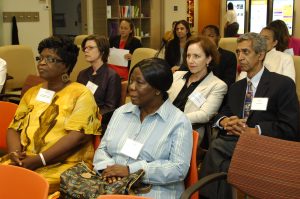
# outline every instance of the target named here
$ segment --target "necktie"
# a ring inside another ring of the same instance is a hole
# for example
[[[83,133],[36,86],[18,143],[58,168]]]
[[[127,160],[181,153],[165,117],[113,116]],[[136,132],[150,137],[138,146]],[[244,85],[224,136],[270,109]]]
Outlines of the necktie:
[[[244,105],[243,114],[243,118],[246,119],[248,118],[250,112],[251,104],[253,96],[253,92],[252,85],[251,81],[248,81],[247,86],[247,91],[245,97]]]

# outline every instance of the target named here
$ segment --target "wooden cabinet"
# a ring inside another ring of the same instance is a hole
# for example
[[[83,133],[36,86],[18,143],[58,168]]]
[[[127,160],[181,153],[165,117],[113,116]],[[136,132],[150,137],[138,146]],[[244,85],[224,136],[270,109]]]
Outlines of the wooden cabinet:
[[[113,36],[118,34],[118,29],[120,21],[124,18],[127,18],[132,20],[135,26],[135,30],[134,31],[136,36],[141,39],[142,45],[145,47],[150,47],[151,43],[151,0],[93,0],[93,25],[94,33],[109,36],[107,37]]]

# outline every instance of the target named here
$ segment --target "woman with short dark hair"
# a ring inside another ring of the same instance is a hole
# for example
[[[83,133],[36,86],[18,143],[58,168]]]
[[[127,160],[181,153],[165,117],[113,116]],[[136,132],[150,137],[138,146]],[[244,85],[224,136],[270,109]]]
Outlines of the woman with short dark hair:
[[[100,127],[98,116],[98,108],[90,91],[83,85],[69,80],[69,75],[72,71],[77,60],[78,52],[78,48],[71,39],[64,37],[53,36],[42,40],[39,44],[38,51],[40,55],[36,58],[38,71],[40,75],[46,82],[40,84],[29,89],[24,95],[21,100],[12,122],[7,131],[7,135],[8,155],[2,158],[1,164],[11,164],[33,170],[46,178],[50,185],[49,193],[59,190],[60,174],[66,170],[79,162],[85,161],[90,167],[94,152],[92,140],[92,135],[99,135]]]
[[[85,85],[90,89],[94,96],[97,104],[100,109],[102,115],[115,110],[120,105],[121,87],[121,80],[118,74],[112,69],[108,67],[107,62],[109,54],[109,49],[110,47],[108,39],[106,37],[97,35],[90,35],[83,40],[81,47],[84,53],[86,61],[91,64],[91,66],[81,71],[80,72],[77,78],[77,82],[81,83]]]
[[[131,102],[117,109],[111,119],[105,134],[94,156],[94,170],[101,173],[110,183],[121,177],[126,176],[141,169],[145,170],[145,175],[143,178],[143,183],[152,185],[150,192],[142,195],[148,197],[159,199],[172,198],[179,198],[184,189],[184,180],[189,169],[192,146],[192,131],[191,124],[181,111],[179,110],[169,101],[167,91],[171,85],[173,80],[172,74],[166,61],[158,58],[146,59],[136,64],[131,71],[129,78],[129,84],[128,89]]]

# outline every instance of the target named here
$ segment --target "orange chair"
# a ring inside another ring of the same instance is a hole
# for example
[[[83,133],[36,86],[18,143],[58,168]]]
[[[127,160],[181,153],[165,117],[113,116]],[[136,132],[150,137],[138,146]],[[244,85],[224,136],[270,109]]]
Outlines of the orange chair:
[[[121,93],[120,102],[120,106],[124,105],[126,100],[127,94],[128,81],[122,81],[121,86]]]
[[[129,195],[102,195],[97,198],[98,199],[149,199],[151,198],[139,196]]]
[[[94,135],[93,142],[94,150],[96,151],[99,145],[101,140],[100,135]]]
[[[0,149],[2,149],[6,150],[7,147],[6,142],[6,135],[7,129],[14,116],[16,110],[18,106],[19,105],[10,102],[0,101],[0,139]]]
[[[194,184],[198,181],[198,173],[197,156],[197,149],[199,134],[198,132],[194,130],[193,133],[193,142],[192,155],[190,165],[190,167],[188,175],[185,180],[185,187],[187,188]],[[197,192],[192,195],[191,199],[198,199],[199,197],[199,193]]]
[[[18,198],[31,199],[46,199],[48,196],[49,185],[45,178],[33,171],[20,167],[9,165],[0,165],[0,199],[14,199]]]

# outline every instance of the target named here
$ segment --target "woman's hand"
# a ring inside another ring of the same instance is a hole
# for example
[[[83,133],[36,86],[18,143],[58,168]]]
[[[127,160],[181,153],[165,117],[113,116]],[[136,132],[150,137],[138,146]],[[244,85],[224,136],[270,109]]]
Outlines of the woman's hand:
[[[27,169],[34,170],[42,166],[42,162],[39,156],[40,155],[37,155],[33,156],[28,156],[21,161],[22,163],[22,165],[21,166]]]
[[[24,152],[14,151],[16,152],[11,152],[9,155],[11,162],[10,164],[16,166],[22,166],[22,161],[25,157],[26,159],[26,153]]]
[[[125,54],[124,57],[126,60],[131,60],[132,55],[129,53],[130,54]]]
[[[112,183],[118,180],[120,180],[120,177],[124,177],[129,175],[129,170],[127,166],[119,165],[115,164],[117,165],[107,166],[107,167],[104,171],[103,169],[102,176],[107,179],[105,180],[109,183]]]
[[[174,73],[179,70],[180,66],[175,66],[177,65],[173,66],[172,69],[171,67],[172,73]]]

